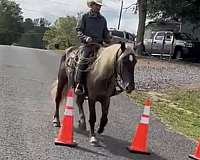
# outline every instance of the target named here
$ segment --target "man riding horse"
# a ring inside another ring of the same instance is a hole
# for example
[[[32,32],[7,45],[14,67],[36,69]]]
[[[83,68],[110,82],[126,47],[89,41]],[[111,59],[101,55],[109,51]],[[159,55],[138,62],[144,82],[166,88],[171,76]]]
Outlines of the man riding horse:
[[[96,102],[100,103],[102,112],[100,120],[100,124],[98,128],[97,133],[99,134],[103,133],[105,127],[108,121],[108,116],[111,97],[115,95],[124,91],[128,93],[135,89],[134,74],[135,66],[137,62],[134,50],[130,47],[126,47],[125,43],[108,45],[108,47],[104,47],[98,48],[104,43],[110,42],[111,38],[108,31],[106,19],[100,14],[100,10],[102,5],[102,0],[88,0],[87,4],[91,8],[89,12],[83,15],[77,25],[77,29],[78,35],[83,45],[81,52],[79,47],[71,47],[67,49],[65,54],[61,58],[58,75],[58,80],[55,100],[56,104],[54,117],[53,122],[54,126],[60,127],[59,110],[60,103],[63,98],[63,93],[65,93],[67,89],[74,86],[74,74],[76,71],[76,67],[77,55],[82,54],[79,59],[78,70],[76,74],[76,80],[78,83],[75,88],[75,92],[77,95],[75,99],[75,102],[78,107],[79,114],[78,123],[78,128],[84,131],[87,129],[86,124],[86,120],[83,103],[87,97],[89,111],[90,141],[91,145],[98,145],[98,141],[96,137],[95,127],[96,119],[96,111],[95,106]],[[94,63],[91,64],[89,69],[86,62],[90,62],[94,59],[93,56],[96,52]],[[87,76],[84,75],[87,70]],[[116,89],[120,88],[120,90]]]
[[[92,47],[91,46],[87,44],[94,43],[101,45],[104,43],[102,42],[110,43],[110,39],[111,39],[107,26],[107,22],[105,18],[100,14],[100,10],[102,5],[102,0],[87,0],[87,4],[90,9],[90,11],[84,14],[83,15],[79,21],[78,21],[76,29],[79,38],[83,46],[82,51],[82,56],[79,61],[77,73],[76,78],[77,85],[75,89],[75,94],[80,95],[84,93],[84,74],[88,64],[84,63],[84,59],[89,58],[93,51]]]

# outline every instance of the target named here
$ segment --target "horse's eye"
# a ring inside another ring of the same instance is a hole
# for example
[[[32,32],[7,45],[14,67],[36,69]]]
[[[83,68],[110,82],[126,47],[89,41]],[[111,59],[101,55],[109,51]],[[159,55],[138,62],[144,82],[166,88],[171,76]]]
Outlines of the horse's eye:
[[[133,55],[129,55],[129,59],[132,63],[133,59]]]

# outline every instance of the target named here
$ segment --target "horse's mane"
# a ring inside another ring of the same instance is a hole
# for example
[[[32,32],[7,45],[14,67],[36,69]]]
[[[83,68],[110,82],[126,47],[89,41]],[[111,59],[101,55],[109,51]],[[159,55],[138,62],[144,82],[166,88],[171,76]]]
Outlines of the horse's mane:
[[[114,44],[110,46],[105,48],[101,48],[99,51],[98,56],[96,60],[93,65],[93,70],[92,68],[91,73],[95,75],[95,79],[105,79],[111,76],[114,72],[114,64],[116,59],[117,53],[121,46],[120,44]]]

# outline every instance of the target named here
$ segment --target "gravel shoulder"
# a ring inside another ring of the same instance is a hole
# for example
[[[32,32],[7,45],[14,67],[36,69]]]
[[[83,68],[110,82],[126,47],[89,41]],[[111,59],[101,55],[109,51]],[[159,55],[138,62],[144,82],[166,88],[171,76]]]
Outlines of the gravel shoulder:
[[[182,62],[174,61],[162,60],[154,58],[139,57],[136,65],[135,74],[136,89],[138,90],[142,90],[146,91],[151,90],[155,91],[168,89],[173,88],[177,88],[190,89],[200,88],[200,64],[194,63]]]

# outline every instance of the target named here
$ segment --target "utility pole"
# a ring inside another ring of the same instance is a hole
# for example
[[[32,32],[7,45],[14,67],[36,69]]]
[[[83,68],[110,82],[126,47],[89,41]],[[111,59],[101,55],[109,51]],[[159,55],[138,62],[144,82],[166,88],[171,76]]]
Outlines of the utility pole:
[[[121,2],[121,6],[119,18],[118,27],[118,29],[119,31],[121,19],[123,7],[123,0]]]
[[[137,0],[139,15],[139,22],[137,32],[137,43],[142,43],[142,45],[139,45],[136,51],[136,52],[138,55],[142,55],[143,51],[143,43],[144,39],[145,25],[146,18],[147,8],[147,0]]]

